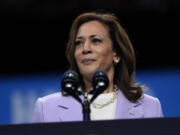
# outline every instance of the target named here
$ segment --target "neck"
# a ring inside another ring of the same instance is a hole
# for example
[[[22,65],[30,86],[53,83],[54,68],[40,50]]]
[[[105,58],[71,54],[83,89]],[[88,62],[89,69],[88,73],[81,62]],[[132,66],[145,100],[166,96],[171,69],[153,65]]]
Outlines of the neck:
[[[108,88],[102,93],[108,93],[113,92],[114,88],[114,86],[113,81],[110,81],[109,84]]]
[[[85,88],[85,92],[88,92],[92,87],[91,80],[85,79],[84,78]]]

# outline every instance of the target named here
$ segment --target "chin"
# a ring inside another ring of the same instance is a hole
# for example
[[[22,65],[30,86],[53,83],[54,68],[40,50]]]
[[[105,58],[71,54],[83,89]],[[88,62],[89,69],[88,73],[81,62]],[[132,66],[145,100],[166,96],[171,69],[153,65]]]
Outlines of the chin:
[[[85,70],[81,70],[81,75],[85,77],[85,76],[90,79],[91,79],[94,73],[97,69],[83,69]]]

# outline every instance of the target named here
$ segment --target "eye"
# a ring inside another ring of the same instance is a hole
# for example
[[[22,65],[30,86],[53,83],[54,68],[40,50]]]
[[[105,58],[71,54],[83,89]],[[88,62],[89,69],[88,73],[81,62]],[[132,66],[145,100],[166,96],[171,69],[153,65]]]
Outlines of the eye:
[[[93,41],[92,42],[95,44],[103,43],[102,42],[102,40],[95,38],[91,40]]]
[[[82,45],[83,43],[84,42],[80,40],[76,40],[78,41],[75,41],[75,46]]]

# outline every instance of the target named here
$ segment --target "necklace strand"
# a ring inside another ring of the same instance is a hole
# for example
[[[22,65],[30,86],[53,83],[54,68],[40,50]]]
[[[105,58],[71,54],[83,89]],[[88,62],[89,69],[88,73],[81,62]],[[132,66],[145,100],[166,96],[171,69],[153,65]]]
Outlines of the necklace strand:
[[[114,102],[114,101],[117,97],[118,93],[118,89],[116,85],[115,84],[112,98],[108,100],[108,101],[103,104],[101,104],[93,102],[92,105],[94,108],[100,109]]]

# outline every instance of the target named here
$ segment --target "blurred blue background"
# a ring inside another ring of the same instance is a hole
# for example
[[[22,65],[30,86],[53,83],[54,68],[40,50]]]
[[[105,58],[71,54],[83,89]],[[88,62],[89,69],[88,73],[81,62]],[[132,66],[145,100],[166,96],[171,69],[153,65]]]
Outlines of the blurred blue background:
[[[61,78],[63,73],[56,72],[58,73],[36,74],[27,75],[11,76],[0,76],[0,101],[1,105],[0,118],[0,124],[28,123],[31,122],[35,101],[39,97],[44,96],[51,93],[60,91],[60,86]],[[140,83],[150,88],[146,93],[158,97],[161,103],[165,117],[169,117],[180,116],[180,109],[179,105],[180,101],[179,94],[180,96],[180,69],[154,69],[150,70],[138,70],[136,79]]]

